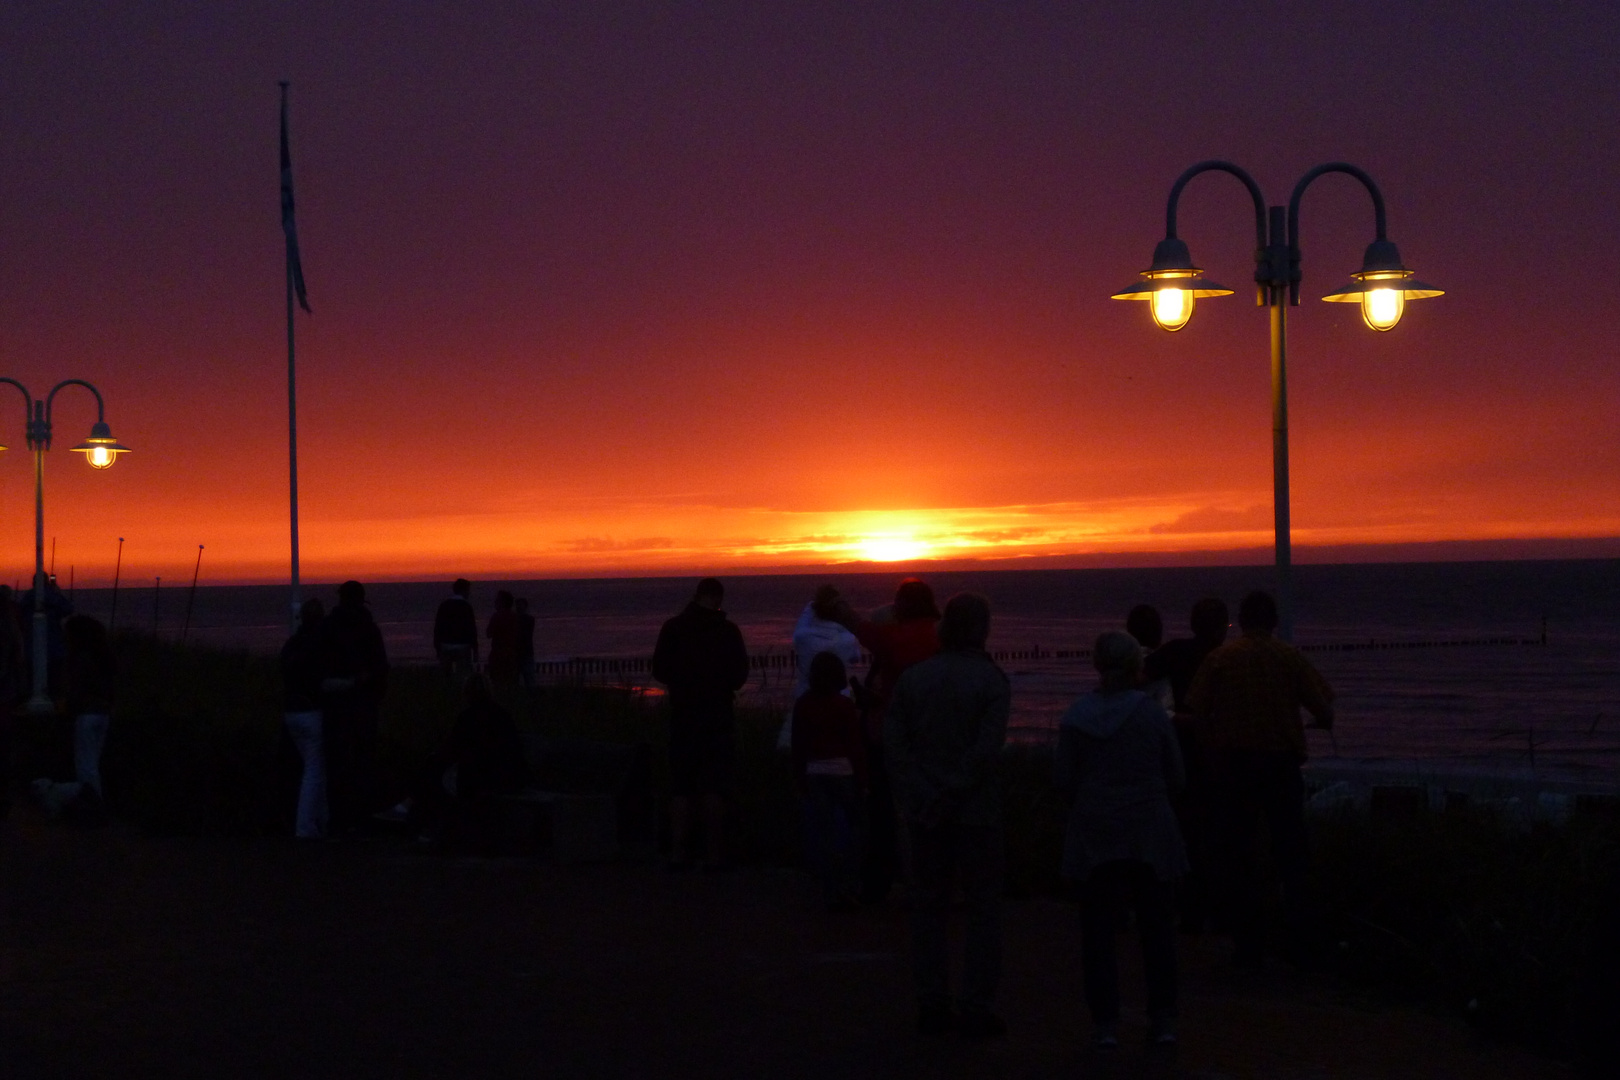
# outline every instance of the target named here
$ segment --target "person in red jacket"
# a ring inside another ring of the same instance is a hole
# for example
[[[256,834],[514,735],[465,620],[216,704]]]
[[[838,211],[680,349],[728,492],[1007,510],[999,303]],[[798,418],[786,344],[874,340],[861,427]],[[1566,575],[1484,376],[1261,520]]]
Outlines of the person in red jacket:
[[[899,828],[892,789],[883,754],[883,719],[899,677],[909,667],[936,654],[940,649],[936,626],[941,616],[931,587],[919,578],[907,578],[897,587],[891,620],[862,619],[844,602],[834,619],[849,628],[872,657],[863,697],[866,714],[865,733],[869,769],[867,841],[862,870],[862,903],[883,903],[891,891],[899,859]]]
[[[859,884],[858,872],[865,818],[861,800],[868,783],[867,752],[857,707],[844,693],[848,673],[840,656],[823,650],[814,657],[809,668],[809,689],[798,698],[792,714],[792,759],[798,787],[806,805],[807,853],[822,876],[826,904],[831,911],[854,906]]]

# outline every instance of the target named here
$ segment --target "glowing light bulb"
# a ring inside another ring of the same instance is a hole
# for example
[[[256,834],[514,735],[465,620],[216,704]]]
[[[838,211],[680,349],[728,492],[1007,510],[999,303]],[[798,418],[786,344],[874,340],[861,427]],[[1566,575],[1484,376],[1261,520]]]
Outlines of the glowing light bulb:
[[[1368,326],[1377,331],[1386,331],[1391,329],[1399,322],[1404,310],[1404,292],[1398,288],[1379,288],[1366,291],[1362,296],[1362,311],[1364,319]]]
[[[105,469],[110,467],[116,459],[116,454],[105,446],[95,446],[87,453],[87,460],[92,467],[98,469]]]
[[[1166,288],[1154,292],[1151,304],[1153,318],[1156,324],[1163,329],[1172,332],[1180,329],[1186,325],[1192,315],[1194,304],[1194,295],[1192,291],[1176,288]]]

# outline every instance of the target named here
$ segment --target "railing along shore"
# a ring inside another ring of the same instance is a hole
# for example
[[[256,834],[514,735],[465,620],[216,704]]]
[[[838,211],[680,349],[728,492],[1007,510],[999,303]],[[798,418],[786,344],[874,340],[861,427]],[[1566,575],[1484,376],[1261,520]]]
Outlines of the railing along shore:
[[[1369,638],[1365,640],[1308,643],[1297,646],[1304,652],[1340,652],[1477,647],[1534,647],[1547,645],[1547,638],[1545,631],[1538,637],[1493,636],[1489,637],[1402,640]],[[535,667],[536,675],[558,677],[604,677],[650,675],[652,663],[651,657],[574,657],[538,661]],[[1025,650],[990,650],[990,656],[998,663],[1035,662],[1049,660],[1090,660],[1092,653],[1090,648],[1046,649],[1037,645]],[[792,652],[771,652],[749,656],[750,670],[758,672],[793,671],[795,662]],[[870,654],[863,654],[861,663],[870,663]]]

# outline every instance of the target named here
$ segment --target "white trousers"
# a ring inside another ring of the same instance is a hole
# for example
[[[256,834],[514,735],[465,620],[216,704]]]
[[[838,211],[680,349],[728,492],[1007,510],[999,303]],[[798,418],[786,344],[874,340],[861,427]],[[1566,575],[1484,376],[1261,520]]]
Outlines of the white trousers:
[[[76,779],[81,783],[90,786],[99,797],[104,794],[99,766],[103,748],[105,744],[110,718],[108,714],[86,713],[75,716],[74,737],[74,758]]]
[[[299,838],[320,838],[326,836],[329,817],[327,795],[326,765],[322,740],[322,714],[318,711],[284,713],[284,721],[302,760],[302,772],[295,833]]]

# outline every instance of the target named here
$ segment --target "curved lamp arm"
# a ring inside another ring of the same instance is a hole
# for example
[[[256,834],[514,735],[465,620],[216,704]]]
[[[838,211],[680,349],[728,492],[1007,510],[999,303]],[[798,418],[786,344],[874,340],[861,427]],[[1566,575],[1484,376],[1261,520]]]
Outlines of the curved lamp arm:
[[[25,406],[25,424],[31,424],[33,419],[33,407],[34,401],[30,393],[22,383],[10,377],[0,377],[0,382],[12,385],[24,396]]]
[[[46,424],[51,422],[54,399],[58,392],[71,385],[81,386],[87,389],[95,396],[98,410],[98,423],[104,423],[104,401],[98,389],[87,381],[79,379],[67,379],[56,385],[50,392],[46,399]]]
[[[1342,173],[1353,177],[1365,187],[1372,201],[1375,218],[1375,243],[1386,243],[1386,217],[1384,201],[1380,190],[1371,177],[1358,167],[1342,162],[1332,162],[1315,167],[1306,173],[1295,186],[1288,207],[1287,236],[1290,258],[1289,286],[1291,304],[1299,304],[1299,285],[1302,277],[1299,268],[1300,253],[1298,244],[1299,230],[1299,209],[1304,192],[1313,181],[1328,173]]]
[[[1375,217],[1376,240],[1386,240],[1386,217],[1384,201],[1379,188],[1369,175],[1358,167],[1342,162],[1334,162],[1317,166],[1305,174],[1295,186],[1290,200],[1288,212],[1288,241],[1291,246],[1297,246],[1299,206],[1306,188],[1320,176],[1330,173],[1343,173],[1358,179],[1367,190],[1372,200]]]
[[[1166,239],[1177,239],[1177,215],[1178,201],[1185,186],[1196,176],[1208,171],[1222,171],[1234,176],[1247,188],[1253,200],[1255,212],[1257,250],[1266,247],[1266,204],[1259,186],[1249,173],[1232,163],[1222,160],[1208,160],[1191,166],[1175,181],[1169,194],[1166,218]]]

